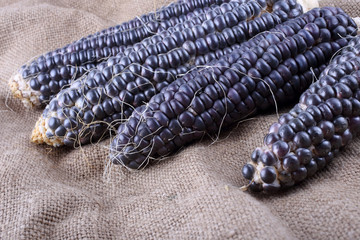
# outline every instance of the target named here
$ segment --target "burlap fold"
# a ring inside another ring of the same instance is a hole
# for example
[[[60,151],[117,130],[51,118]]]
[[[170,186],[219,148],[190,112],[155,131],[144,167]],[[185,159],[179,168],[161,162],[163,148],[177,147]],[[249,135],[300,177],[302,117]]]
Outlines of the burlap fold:
[[[241,167],[247,161],[253,149],[262,144],[263,137],[271,123],[276,120],[275,110],[239,124],[237,128],[222,132],[216,143],[207,137],[201,142],[186,147],[175,155],[137,172],[130,172],[108,163],[108,139],[96,145],[88,145],[78,149],[61,148],[57,149],[43,145],[39,146],[29,143],[29,135],[42,110],[26,110],[19,101],[9,95],[7,80],[20,66],[31,58],[101,29],[132,18],[162,5],[164,1],[118,0],[95,1],[85,0],[70,1],[30,0],[1,0],[0,5],[0,113],[1,117],[0,172],[0,239],[221,239],[360,239],[360,149],[360,139],[356,140],[330,165],[310,179],[290,190],[274,196],[263,196],[241,191],[240,187],[246,183],[241,174]],[[354,16],[358,16],[359,1],[337,1],[323,0],[320,4],[343,6]]]

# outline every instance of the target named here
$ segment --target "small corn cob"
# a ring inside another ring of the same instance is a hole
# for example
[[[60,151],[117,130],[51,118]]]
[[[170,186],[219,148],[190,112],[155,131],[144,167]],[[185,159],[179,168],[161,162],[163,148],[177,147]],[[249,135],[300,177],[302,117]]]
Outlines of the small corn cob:
[[[145,14],[128,22],[103,30],[74,42],[54,51],[45,54],[25,65],[10,79],[9,84],[14,96],[23,100],[25,106],[37,106],[48,101],[51,97],[69,84],[74,79],[84,74],[106,58],[116,55],[126,49],[125,47],[136,43],[148,37],[174,26],[182,22],[198,22],[199,18],[218,5],[229,0],[189,0],[187,1],[178,1],[149,14]],[[236,0],[242,2],[246,0]]]
[[[244,21],[233,27],[224,29],[220,32],[215,34],[210,32],[215,31],[215,26],[219,30],[225,27],[227,23],[215,19],[214,23],[209,21],[205,24],[185,29],[181,32],[166,33],[162,32],[163,38],[158,35],[153,37],[152,41],[157,43],[146,46],[138,51],[134,50],[127,56],[120,56],[109,59],[105,68],[99,68],[90,72],[87,76],[74,82],[70,88],[62,90],[49,104],[45,109],[33,132],[32,141],[38,143],[46,143],[52,146],[85,144],[98,139],[106,134],[106,129],[110,123],[119,123],[119,120],[129,117],[134,107],[139,106],[148,101],[156,92],[161,90],[174,80],[174,76],[185,73],[190,70],[189,62],[195,57],[218,48],[223,48],[237,42],[242,42],[263,31],[270,29],[278,22],[285,21],[288,16],[280,8],[284,8],[286,2],[282,2],[278,7],[272,14],[266,13],[248,22]],[[247,5],[243,4],[233,9],[248,14],[240,19],[248,19],[261,10],[261,6],[255,5],[251,8]],[[159,54],[156,45],[164,49],[164,53]],[[209,34],[205,35],[205,26],[210,26]],[[200,35],[194,41],[193,37],[196,33]],[[232,50],[240,46],[232,45]],[[252,42],[258,41],[258,36]],[[220,13],[216,16],[224,17]],[[241,11],[248,8],[250,11]]]
[[[283,114],[276,123],[272,125],[264,140],[264,146],[255,150],[251,157],[252,161],[243,166],[242,175],[251,182],[244,188],[253,191],[261,191],[272,193],[280,189],[290,187],[313,175],[324,167],[334,159],[341,149],[345,147],[354,137],[360,133],[360,91],[359,87],[360,79],[360,37],[358,36],[349,42],[348,47],[343,50],[321,74],[319,80],[310,86],[301,96],[298,104],[288,113]]]
[[[289,20],[287,24],[279,25],[276,32],[269,33],[259,45],[246,52],[237,51],[225,56],[210,69],[199,72],[194,72],[176,80],[160,93],[154,96],[147,104],[135,109],[129,119],[119,127],[118,132],[111,145],[110,157],[115,164],[121,164],[132,169],[138,169],[151,160],[167,155],[186,144],[202,137],[206,134],[217,134],[222,127],[228,126],[243,118],[255,113],[257,110],[266,109],[273,105],[273,97],[267,85],[271,87],[277,102],[285,102],[288,97],[298,92],[302,84],[311,82],[303,79],[312,75],[308,73],[310,67],[320,67],[337,51],[348,43],[346,36],[354,33],[355,23],[340,8],[324,8],[314,9],[294,20]],[[336,26],[332,25],[334,19],[341,19]]]

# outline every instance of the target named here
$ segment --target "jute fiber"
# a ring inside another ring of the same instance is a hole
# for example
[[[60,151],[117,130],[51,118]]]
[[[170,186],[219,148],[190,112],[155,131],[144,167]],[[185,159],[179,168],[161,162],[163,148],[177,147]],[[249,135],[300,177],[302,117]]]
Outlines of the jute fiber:
[[[1,119],[0,170],[0,239],[222,239],[360,239],[360,139],[355,140],[334,162],[313,177],[292,189],[273,196],[250,194],[239,189],[247,182],[241,177],[241,167],[247,161],[254,148],[261,145],[268,128],[277,118],[274,110],[242,123],[236,128],[222,132],[217,142],[207,137],[198,143],[188,146],[170,158],[152,165],[142,171],[132,172],[108,164],[108,139],[96,145],[86,145],[79,149],[61,148],[57,149],[42,145],[29,144],[29,137],[36,121],[41,114],[41,110],[26,110],[20,101],[10,97],[7,83],[8,79],[23,64],[33,57],[61,46],[94,32],[119,23],[156,8],[165,3],[161,0],[106,0],[102,1],[74,0],[0,0],[0,110]],[[343,5],[354,17],[360,8],[359,1],[325,1],[321,5]],[[280,108],[280,113],[287,109]]]

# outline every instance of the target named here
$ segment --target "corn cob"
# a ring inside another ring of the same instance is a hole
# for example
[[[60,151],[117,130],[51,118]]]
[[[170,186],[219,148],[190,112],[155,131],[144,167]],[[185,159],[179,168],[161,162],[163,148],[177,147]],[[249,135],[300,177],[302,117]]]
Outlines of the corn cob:
[[[250,184],[244,188],[253,191],[261,191],[272,193],[280,189],[287,188],[292,186],[315,174],[318,170],[322,169],[334,159],[341,149],[345,147],[354,137],[360,133],[360,91],[359,87],[360,77],[360,37],[358,36],[349,42],[348,47],[343,50],[321,74],[319,80],[310,86],[301,96],[298,104],[287,113],[281,116],[277,122],[272,125],[264,140],[264,146],[255,150],[252,154],[251,161],[243,166],[242,173],[245,178],[250,180]]]
[[[285,1],[280,5],[276,5],[279,9],[274,11],[272,16],[267,13],[248,22],[240,22],[240,25],[225,29],[217,34],[210,33],[206,36],[192,41],[188,30],[193,29],[194,33],[200,32],[202,26],[198,25],[192,28],[185,28],[182,36],[179,31],[172,33],[162,34],[166,36],[163,40],[160,36],[153,36],[153,42],[157,42],[161,46],[167,45],[172,48],[178,48],[159,55],[156,49],[151,53],[132,50],[130,54],[109,59],[107,63],[108,67],[92,71],[84,78],[74,82],[70,88],[62,90],[49,104],[45,109],[33,132],[32,141],[38,143],[45,143],[56,146],[65,145],[71,146],[95,141],[104,135],[109,124],[130,116],[133,107],[139,106],[150,99],[156,92],[161,90],[174,80],[174,76],[185,73],[190,67],[186,64],[194,57],[201,54],[208,46],[204,39],[209,39],[213,50],[238,42],[244,41],[262,31],[269,29],[277,23],[287,19],[287,15],[280,8],[284,8]],[[247,19],[252,17],[254,13],[260,12],[261,6],[257,5],[250,9],[247,5],[239,5],[238,10],[249,8]],[[267,28],[257,27],[258,23],[266,24]],[[224,27],[220,20],[215,26]],[[243,29],[253,29],[247,33]],[[134,62],[145,63],[142,65],[132,63]],[[149,45],[147,49],[151,49],[154,45]],[[205,25],[211,25],[210,21]],[[300,8],[295,4],[296,9]],[[175,43],[181,46],[179,48]]]
[[[330,58],[332,54],[348,43],[347,39],[343,37],[354,33],[355,23],[340,8],[324,8],[322,9],[314,9],[294,20],[290,20],[288,25],[293,27],[291,32],[285,25],[278,25],[277,30],[283,34],[270,33],[259,45],[246,52],[235,51],[221,60],[211,69],[195,73],[176,80],[163,91],[152,98],[149,103],[135,109],[127,121],[119,126],[118,133],[111,145],[110,157],[115,164],[121,164],[132,169],[137,169],[143,166],[151,160],[167,155],[186,144],[202,137],[206,134],[217,134],[221,128],[230,125],[239,120],[252,114],[261,109],[268,109],[272,104],[272,95],[264,82],[268,83],[273,90],[276,101],[286,101],[286,96],[296,93],[302,74],[311,68],[322,65],[321,60],[325,61]],[[295,60],[295,64],[289,69],[284,61],[291,58]],[[345,20],[336,26],[331,25],[334,18]],[[314,44],[319,47],[312,53]],[[321,53],[317,56],[319,49]]]
[[[194,21],[218,5],[229,0],[206,0],[202,1],[196,0],[189,0],[187,1],[178,1],[149,14],[145,14],[128,22],[103,30],[74,42],[54,51],[46,53],[20,68],[19,72],[12,77],[9,83],[14,96],[22,99],[26,106],[38,106],[42,103],[46,103],[50,97],[57,93],[62,88],[67,86],[73,80],[93,68],[104,59],[124,51],[125,47],[136,43],[156,33],[174,26],[178,23],[189,21]],[[241,2],[246,0],[235,0]]]
[[[19,74],[10,79],[10,86],[15,96],[21,98],[25,105],[38,105],[47,103],[49,99],[63,88],[68,87],[71,82],[75,79],[96,66],[107,57],[115,56],[117,54],[121,56],[130,54],[133,49],[138,50],[153,43],[150,37],[141,44],[139,43],[132,47],[127,48],[122,44],[121,39],[128,39],[117,35],[121,34],[132,35],[127,32],[118,32],[118,33],[106,36],[100,36],[93,39],[84,39],[75,45],[66,46],[65,50],[70,49],[71,52],[62,53],[52,52],[47,58],[41,57],[29,65],[21,69]],[[148,30],[149,34],[160,33],[163,29],[167,29],[164,35],[200,24],[207,20],[213,20],[217,17],[219,24],[223,24],[228,22],[234,21],[234,16],[241,18],[246,10],[246,14],[255,16],[260,14],[261,10],[268,6],[268,10],[275,9],[282,9],[288,11],[290,16],[298,14],[301,10],[301,6],[296,4],[296,0],[288,0],[289,3],[284,4],[280,1],[273,3],[271,0],[267,6],[265,0],[248,1],[246,0],[232,0],[229,4],[225,3],[220,6],[214,5],[208,8],[195,11],[198,15],[196,15],[191,12],[187,16],[183,17],[184,22],[180,21],[178,22],[172,18],[159,24],[153,21],[148,24],[152,23],[151,32],[149,26],[143,26]],[[234,15],[233,13],[239,5],[243,5],[246,3],[247,7],[242,9]],[[106,62],[98,68],[106,67]],[[144,36],[135,39],[143,40]],[[39,60],[43,67],[39,67]],[[223,15],[223,18],[219,18],[218,15]],[[49,63],[53,65],[49,66],[44,66]],[[202,5],[207,5],[207,2]],[[134,32],[140,29],[135,29]],[[49,56],[54,53],[54,56]]]

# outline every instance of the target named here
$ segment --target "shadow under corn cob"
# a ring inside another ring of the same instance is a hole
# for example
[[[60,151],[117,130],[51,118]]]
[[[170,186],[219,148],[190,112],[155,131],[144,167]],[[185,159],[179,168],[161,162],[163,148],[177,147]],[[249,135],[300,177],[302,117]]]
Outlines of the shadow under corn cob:
[[[133,108],[141,105],[149,100],[156,92],[161,90],[174,80],[176,75],[185,73],[190,69],[189,62],[196,57],[217,49],[225,49],[227,45],[236,48],[233,43],[245,41],[262,31],[268,30],[278,23],[286,20],[288,15],[280,9],[289,7],[286,2],[281,2],[276,10],[271,14],[266,13],[249,21],[242,21],[236,25],[236,15],[232,18],[233,22],[229,22],[226,14],[215,13],[219,19],[205,21],[202,25],[197,25],[191,28],[185,28],[181,31],[165,31],[158,35],[152,37],[152,44],[145,40],[141,44],[145,46],[137,50],[132,48],[128,56],[119,56],[111,58],[106,62],[107,67],[101,69],[100,67],[90,72],[87,76],[72,83],[71,87],[61,91],[55,98],[51,100],[37,124],[32,136],[32,141],[39,143],[46,143],[53,146],[68,145],[72,146],[96,141],[104,135],[109,124],[112,123],[116,124],[120,120],[129,117]],[[233,9],[238,15],[239,19],[248,19],[254,17],[254,14],[260,14],[262,7],[257,4],[252,4],[243,4]]]
[[[206,13],[211,9],[220,4],[230,0],[207,0],[203,1],[197,0],[189,0],[185,1],[179,1],[163,7],[158,10],[113,27],[108,28],[94,34],[90,35],[56,50],[47,53],[33,60],[29,63],[21,67],[18,73],[11,78],[9,84],[14,96],[22,99],[26,106],[36,106],[47,103],[51,97],[69,84],[75,79],[96,66],[100,62],[109,57],[114,56],[125,50],[127,46],[137,43],[146,38],[176,25],[179,23],[187,21],[199,21],[198,17]],[[239,0],[240,3],[245,0]]]
[[[168,155],[188,143],[200,138],[206,134],[218,134],[220,129],[252,114],[261,109],[267,109],[274,104],[273,96],[278,102],[287,101],[287,98],[310,84],[309,79],[302,81],[300,80],[310,76],[309,72],[310,67],[320,67],[338,50],[348,42],[344,37],[350,34],[354,34],[355,24],[340,8],[322,8],[309,11],[300,17],[278,26],[277,33],[269,33],[264,41],[260,42],[258,46],[246,52],[236,51],[219,60],[212,68],[186,75],[178,79],[161,92],[153,97],[147,104],[135,109],[129,119],[119,127],[117,135],[112,142],[110,148],[110,158],[116,164],[121,164],[129,168],[137,169],[143,166],[153,159]],[[331,21],[333,17],[340,18],[344,21],[333,27]],[[289,67],[285,63],[287,59],[294,59],[294,65],[288,61]],[[267,85],[272,89],[273,97]]]
[[[348,46],[341,52],[321,74],[319,80],[311,85],[301,96],[298,104],[287,113],[283,114],[276,123],[272,125],[264,140],[264,146],[255,150],[251,157],[252,161],[246,164],[242,170],[243,176],[251,182],[244,188],[254,191],[263,191],[271,193],[283,188],[290,187],[315,174],[318,170],[322,169],[334,159],[341,149],[347,145],[354,137],[360,133],[360,46],[360,37],[358,36],[349,42]]]

